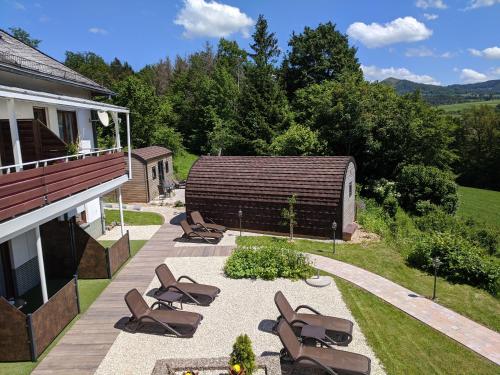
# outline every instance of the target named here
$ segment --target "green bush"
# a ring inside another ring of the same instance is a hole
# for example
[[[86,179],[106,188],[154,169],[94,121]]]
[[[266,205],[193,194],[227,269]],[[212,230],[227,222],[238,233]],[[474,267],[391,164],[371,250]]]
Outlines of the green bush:
[[[390,196],[386,197],[382,204],[382,206],[384,210],[391,218],[395,218],[398,208],[398,202],[395,196],[393,195],[388,195]]]
[[[448,232],[442,233],[434,233],[423,235],[421,239],[417,241],[412,251],[408,257],[408,261],[411,265],[431,273],[435,271],[432,262],[433,258],[438,257],[442,263],[439,269],[438,274],[453,282],[465,283],[473,286],[477,286],[486,290],[493,294],[497,294],[499,290],[500,270],[500,263],[495,259],[485,256],[482,250],[475,244],[467,239]]]
[[[247,247],[238,248],[227,260],[224,267],[224,271],[226,276],[233,279],[250,278],[259,278],[267,280],[273,280],[277,278],[286,278],[295,280],[308,278],[314,274],[314,270],[306,256],[300,252],[294,249],[285,241],[279,241],[272,244],[255,248]]]
[[[442,171],[435,167],[420,165],[406,165],[399,173],[396,180],[396,188],[400,196],[399,200],[402,207],[406,210],[412,213],[418,213],[417,208],[423,201],[427,201],[440,207],[446,212],[451,214],[455,212],[457,208],[458,202],[457,186],[451,173]]]
[[[245,370],[247,375],[251,375],[255,370],[256,366],[255,359],[255,355],[252,348],[252,343],[250,339],[247,334],[242,334],[237,337],[235,342],[233,345],[233,349],[230,358],[229,365],[232,366],[237,365],[241,365]]]

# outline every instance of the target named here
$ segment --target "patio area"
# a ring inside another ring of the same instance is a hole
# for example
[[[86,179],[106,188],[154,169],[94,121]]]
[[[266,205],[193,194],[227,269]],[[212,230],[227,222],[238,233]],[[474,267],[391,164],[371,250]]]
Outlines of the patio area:
[[[286,296],[292,305],[308,304],[319,309],[322,313],[352,320],[352,316],[342,299],[339,291],[334,283],[325,288],[310,287],[302,281],[293,281],[281,279],[273,281],[253,280],[234,280],[224,277],[222,270],[226,257],[182,257],[178,258],[167,258],[165,262],[169,265],[175,275],[189,274],[199,282],[218,286],[223,291],[209,307],[184,305],[185,310],[198,312],[205,317],[193,338],[183,339],[139,332],[133,333],[122,331],[118,336],[100,365],[96,373],[101,375],[121,373],[150,374],[157,360],[173,358],[207,358],[228,357],[236,336],[242,333],[248,334],[252,340],[254,352],[258,356],[277,356],[282,348],[279,338],[269,332],[274,320],[279,314],[274,303],[274,294],[280,289]],[[339,347],[338,349],[351,351],[368,356],[372,361],[372,374],[384,374],[384,371],[355,322],[352,342],[347,348]],[[149,296],[160,284],[155,276],[146,290],[145,298],[151,305],[155,300]]]

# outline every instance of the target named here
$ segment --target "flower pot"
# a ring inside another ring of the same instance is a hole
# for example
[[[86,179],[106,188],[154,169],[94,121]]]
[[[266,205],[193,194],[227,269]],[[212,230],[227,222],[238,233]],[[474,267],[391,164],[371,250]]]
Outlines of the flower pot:
[[[246,372],[244,368],[241,369],[240,372],[237,372],[232,369],[232,367],[230,367],[229,370],[229,374],[232,375],[246,375]]]

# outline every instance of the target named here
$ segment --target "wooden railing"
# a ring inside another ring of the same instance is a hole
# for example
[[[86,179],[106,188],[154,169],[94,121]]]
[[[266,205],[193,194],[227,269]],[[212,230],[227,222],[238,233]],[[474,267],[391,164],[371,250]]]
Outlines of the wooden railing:
[[[110,277],[115,274],[120,267],[129,259],[130,255],[130,250],[129,231],[123,236],[110,247],[107,249],[108,259],[109,273]]]
[[[123,152],[114,152],[98,156],[87,156],[81,159],[67,161],[61,160],[54,164],[3,175],[0,175],[0,221],[2,221],[48,204],[121,176],[125,174],[125,167]]]

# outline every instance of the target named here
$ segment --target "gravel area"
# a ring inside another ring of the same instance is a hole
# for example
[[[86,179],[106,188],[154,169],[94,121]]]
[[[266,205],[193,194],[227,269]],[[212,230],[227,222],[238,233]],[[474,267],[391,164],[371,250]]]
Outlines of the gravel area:
[[[131,240],[149,240],[159,229],[162,225],[148,225],[134,226],[130,226],[124,225],[125,233],[128,229]],[[122,237],[121,233],[121,229],[119,225],[114,227],[103,235],[98,238],[98,240],[117,240]]]
[[[281,290],[293,306],[308,304],[325,314],[354,320],[343,301],[335,283],[325,288],[314,288],[301,281],[295,282],[283,279],[273,281],[253,280],[233,280],[225,278],[222,271],[226,257],[205,257],[185,258],[168,258],[166,261],[176,276],[187,274],[199,282],[218,286],[223,291],[210,307],[184,305],[184,310],[200,312],[205,317],[192,339],[182,339],[154,334],[121,332],[95,374],[151,374],[157,360],[172,358],[215,358],[228,356],[235,338],[241,333],[247,333],[252,340],[255,355],[277,355],[282,347],[279,338],[268,332],[278,314],[273,299],[276,291]],[[376,375],[385,373],[355,322],[352,343],[346,348],[337,348],[359,353],[372,358],[372,374]],[[147,294],[160,285],[155,276],[150,285]],[[151,304],[155,300],[145,295],[147,302]]]

